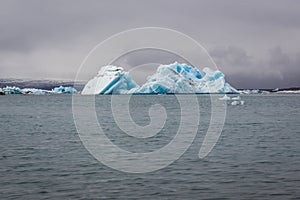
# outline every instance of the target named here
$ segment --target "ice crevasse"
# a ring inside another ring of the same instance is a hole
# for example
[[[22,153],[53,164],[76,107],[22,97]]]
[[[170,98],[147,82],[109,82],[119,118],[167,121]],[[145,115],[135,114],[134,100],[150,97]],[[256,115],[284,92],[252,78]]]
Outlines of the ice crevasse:
[[[102,67],[98,74],[86,84],[81,94],[165,94],[188,93],[238,93],[238,91],[225,81],[225,76],[221,71],[217,70],[215,71],[209,68],[204,68],[202,75],[199,70],[187,64],[181,64],[176,62],[168,65],[160,65],[157,69],[156,73],[148,77],[146,83],[140,86],[131,78],[130,74],[120,67],[110,65]]]

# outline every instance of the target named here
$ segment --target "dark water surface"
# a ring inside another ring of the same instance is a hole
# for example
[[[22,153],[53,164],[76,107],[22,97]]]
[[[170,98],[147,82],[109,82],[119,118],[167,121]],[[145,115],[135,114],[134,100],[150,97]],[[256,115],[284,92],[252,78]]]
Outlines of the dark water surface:
[[[139,199],[300,199],[300,99],[300,95],[287,95],[241,96],[246,105],[240,106],[234,106],[228,105],[226,121],[221,137],[212,152],[201,161],[198,157],[198,153],[209,123],[210,115],[210,99],[206,96],[199,95],[201,119],[197,136],[192,145],[182,157],[167,167],[157,171],[144,174],[132,174],[117,171],[106,166],[95,159],[84,147],[78,135],[74,124],[72,112],[72,96],[34,96],[9,95],[0,97],[0,199],[91,199],[104,198]],[[109,138],[123,149],[134,152],[149,152],[162,147],[172,140],[179,126],[180,109],[175,97],[168,95],[158,96],[133,96],[130,102],[131,114],[136,123],[140,125],[149,125],[148,109],[152,105],[158,103],[165,106],[168,116],[165,126],[157,136],[145,140],[129,137],[116,126],[110,111],[110,96],[100,96],[96,98],[96,107],[99,123]]]

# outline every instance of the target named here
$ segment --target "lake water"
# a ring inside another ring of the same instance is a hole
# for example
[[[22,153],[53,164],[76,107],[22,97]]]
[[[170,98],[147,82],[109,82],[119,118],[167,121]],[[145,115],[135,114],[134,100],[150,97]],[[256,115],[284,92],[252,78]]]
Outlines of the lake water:
[[[121,172],[104,165],[93,157],[84,146],[79,137],[73,120],[71,95],[30,96],[16,95],[0,96],[0,199],[86,199],[104,198],[129,199],[300,199],[300,99],[300,95],[273,95],[261,95],[241,96],[245,102],[244,106],[234,106],[227,104],[226,119],[222,133],[215,147],[208,156],[201,160],[198,156],[199,150],[210,121],[210,98],[205,95],[198,95],[200,107],[201,118],[197,135],[190,147],[180,158],[170,165],[164,168],[153,172],[137,174]],[[110,96],[97,96],[95,100],[98,119],[100,124],[108,138],[121,148],[133,152],[151,152],[168,144],[175,135],[180,123],[179,119],[181,114],[179,103],[173,95],[161,95],[155,96],[140,95],[132,97],[130,103],[131,115],[136,123],[143,126],[149,124],[148,110],[151,105],[159,103],[165,107],[168,117],[164,127],[156,136],[144,139],[130,137],[122,132],[115,122],[110,110]],[[189,95],[183,96],[188,101]]]

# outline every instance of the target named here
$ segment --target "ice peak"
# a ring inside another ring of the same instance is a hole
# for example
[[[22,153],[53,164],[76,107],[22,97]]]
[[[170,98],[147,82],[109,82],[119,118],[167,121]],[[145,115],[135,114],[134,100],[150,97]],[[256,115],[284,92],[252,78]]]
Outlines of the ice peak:
[[[99,70],[98,75],[98,76],[113,75],[118,75],[124,72],[124,69],[122,67],[118,67],[113,65],[108,65],[103,67]]]

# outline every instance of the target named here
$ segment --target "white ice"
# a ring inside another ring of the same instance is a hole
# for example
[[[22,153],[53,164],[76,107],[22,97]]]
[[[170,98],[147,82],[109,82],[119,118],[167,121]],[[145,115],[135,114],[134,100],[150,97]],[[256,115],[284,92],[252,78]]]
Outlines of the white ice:
[[[226,101],[231,100],[231,98],[225,94],[223,97],[219,98],[219,100],[223,100]]]
[[[186,64],[181,64],[176,62],[168,65],[160,65],[157,70],[156,73],[148,77],[146,83],[139,87],[132,79],[129,73],[125,72],[123,68],[110,65],[101,68],[97,76],[90,80],[85,86],[81,94],[110,94],[114,93],[119,94],[157,94],[180,93],[239,93],[236,89],[229,85],[225,80],[225,76],[222,72],[217,70],[215,71],[209,68],[203,68],[203,76],[198,69]]]
[[[50,90],[46,90],[34,88],[28,88],[20,89],[19,87],[11,86],[7,86],[4,88],[0,88],[3,93],[6,94],[32,94],[36,95],[51,94],[70,94],[77,93],[77,91],[75,88],[71,87],[62,87],[64,86],[57,87],[53,88],[55,89]]]

